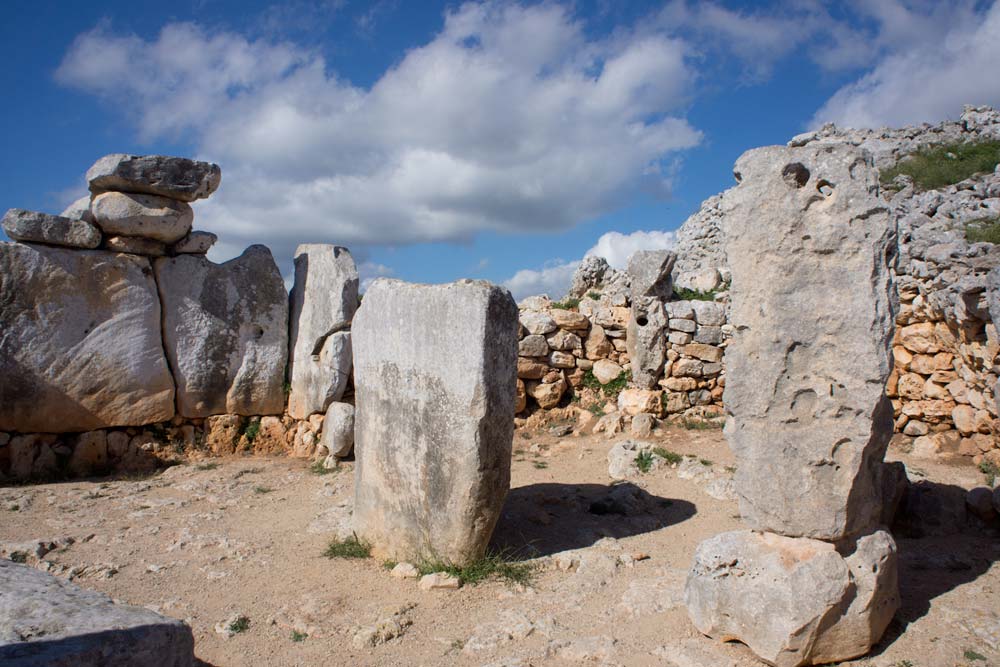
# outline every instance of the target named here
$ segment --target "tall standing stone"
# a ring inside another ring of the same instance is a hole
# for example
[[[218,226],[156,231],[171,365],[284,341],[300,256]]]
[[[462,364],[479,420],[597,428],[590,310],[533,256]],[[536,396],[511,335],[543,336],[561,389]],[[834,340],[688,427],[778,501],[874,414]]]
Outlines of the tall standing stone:
[[[264,245],[249,246],[241,256],[222,264],[216,264],[199,255],[182,255],[155,260],[155,273],[163,308],[163,342],[177,384],[177,412],[185,417],[198,418],[221,414],[261,415],[280,414],[284,407],[284,377],[287,358],[288,301],[282,278],[270,252]]]
[[[381,278],[368,289],[353,324],[356,397],[356,471],[354,522],[358,537],[371,543],[375,556],[400,561],[436,560],[464,565],[483,556],[509,487],[516,376],[518,309],[508,291],[482,281],[464,281],[443,285],[417,285]]]
[[[628,267],[631,289],[631,307],[626,340],[632,372],[632,381],[641,389],[655,389],[664,365],[666,353],[666,330],[668,322],[663,302],[671,297],[672,291],[671,273],[676,259],[675,253],[665,250],[650,251],[638,251],[630,257]]]
[[[0,431],[57,433],[94,430],[114,426],[141,425],[169,420],[174,414],[174,385],[164,354],[160,326],[160,305],[149,259],[94,250],[75,250],[4,242],[0,246]]]
[[[354,261],[346,247],[321,244],[304,244],[297,248],[295,256],[295,279],[290,298],[290,338],[289,367],[290,389],[288,411],[293,418],[302,419],[316,413],[323,413],[332,402],[340,400],[350,376],[352,360],[350,325],[358,305],[359,276]]]
[[[769,664],[786,667],[842,661],[864,654],[881,636],[899,605],[895,544],[888,533],[878,530],[883,502],[879,469],[893,429],[892,410],[884,391],[892,366],[891,350],[896,306],[892,270],[896,252],[895,222],[878,196],[878,177],[869,155],[848,144],[801,148],[768,147],[745,153],[734,169],[740,185],[722,195],[720,207],[732,279],[730,321],[736,332],[726,352],[726,437],[737,458],[736,488],[743,517],[754,531],[736,531],[714,537],[700,544],[686,584],[686,604],[697,629],[720,640],[741,640]]]
[[[878,523],[881,507],[877,473],[893,431],[892,410],[884,389],[892,367],[891,345],[896,307],[892,268],[896,252],[895,223],[878,194],[878,176],[868,156],[848,145],[808,148],[765,147],[745,153],[735,165],[742,182],[723,196],[724,227],[732,277],[730,321],[736,330],[726,352],[727,380],[724,401],[728,414],[726,436],[737,458],[736,486],[744,519],[753,529],[828,540],[867,533]]]

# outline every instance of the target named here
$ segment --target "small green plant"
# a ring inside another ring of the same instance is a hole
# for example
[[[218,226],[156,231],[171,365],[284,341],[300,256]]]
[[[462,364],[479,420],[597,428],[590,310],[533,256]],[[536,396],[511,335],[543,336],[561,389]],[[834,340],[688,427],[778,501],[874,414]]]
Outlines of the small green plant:
[[[417,566],[421,575],[430,574],[436,572],[443,572],[459,578],[463,584],[475,585],[490,579],[498,579],[511,584],[527,585],[531,583],[536,573],[536,566],[531,563],[511,562],[503,552],[489,554],[474,562],[461,567],[438,561],[426,561]]]
[[[299,643],[303,642],[308,637],[307,633],[296,631],[298,630],[292,630],[290,637],[292,642]]]
[[[609,398],[616,398],[620,392],[626,388],[629,380],[630,375],[627,371],[623,371],[617,378],[607,383],[602,384],[593,373],[593,370],[586,370],[583,380],[583,386],[601,392],[605,396]]]
[[[587,293],[587,297],[593,300],[599,300],[601,295],[599,292],[595,291],[590,291]]]
[[[586,409],[593,414],[598,417],[602,417],[606,414],[602,406],[598,403],[594,403],[587,407]]]
[[[963,656],[965,659],[973,661],[987,661],[987,657],[971,649],[964,650]]]
[[[309,469],[310,472],[317,475],[325,475],[335,473],[339,471],[339,464],[332,468],[327,468],[322,461],[318,460],[311,465]]]
[[[248,442],[253,443],[255,439],[258,435],[260,430],[260,422],[256,420],[252,420],[247,423],[242,434],[247,438]]]
[[[997,478],[1000,477],[1000,466],[994,463],[988,461],[984,461],[979,464],[979,469],[986,477],[987,485],[993,486]]]
[[[914,667],[914,663],[912,661],[908,660],[900,660],[893,666],[896,667]]]
[[[544,469],[548,468],[548,462],[544,461],[535,461],[534,460],[533,465],[536,469]]]
[[[995,217],[985,217],[972,220],[966,223],[965,228],[966,239],[969,243],[984,242],[995,244],[1000,244],[1000,216]]]
[[[699,461],[702,465],[707,466],[711,466],[713,465],[713,461],[709,459],[707,459],[701,458],[703,459],[699,459]]]
[[[394,569],[398,564],[398,562],[391,560],[385,560],[382,564],[383,569],[390,571]]]
[[[196,464],[196,469],[200,471],[209,471],[217,469],[219,466],[219,464],[215,462],[207,462],[209,463]]]
[[[250,620],[248,617],[241,615],[231,622],[228,628],[229,632],[235,634],[239,634],[248,630],[250,626]]]
[[[983,142],[957,143],[927,147],[901,159],[896,165],[882,172],[880,178],[883,188],[894,189],[893,180],[900,175],[906,175],[912,178],[916,188],[920,190],[934,190],[958,183],[978,173],[992,172],[1000,161],[1000,141],[985,141]]]
[[[672,465],[676,464],[682,461],[683,457],[679,454],[661,447],[655,447],[652,452]]]
[[[9,560],[15,563],[26,563],[27,559],[27,553],[20,551],[14,551],[9,555]]]
[[[464,647],[465,641],[461,639],[456,639],[451,641],[450,648],[456,651],[461,651]]]
[[[644,450],[639,452],[634,461],[635,464],[639,472],[644,474],[649,472],[652,467],[653,461],[654,461],[652,451]]]
[[[9,507],[9,511],[16,512],[20,510],[20,505],[18,504],[14,504]]]
[[[283,391],[286,397],[290,394],[291,390],[291,386],[290,382],[285,381],[283,385]]]
[[[260,495],[271,493],[274,490],[265,486],[256,486],[252,489],[254,493]]]
[[[573,310],[578,308],[580,302],[580,298],[568,298],[563,301],[552,302],[551,307],[555,309],[569,310]]]
[[[325,557],[329,558],[358,559],[369,558],[371,553],[371,546],[368,544],[359,540],[355,534],[350,537],[342,540],[335,540],[330,542],[327,548],[323,553]]]
[[[674,295],[678,300],[693,301],[691,300],[706,301],[714,301],[716,295],[720,292],[718,288],[710,290],[704,291],[680,287],[674,287]]]

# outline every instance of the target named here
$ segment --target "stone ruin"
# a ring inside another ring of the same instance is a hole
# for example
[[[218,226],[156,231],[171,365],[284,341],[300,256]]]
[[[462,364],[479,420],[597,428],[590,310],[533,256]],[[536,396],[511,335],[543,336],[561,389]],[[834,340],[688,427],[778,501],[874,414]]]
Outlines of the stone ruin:
[[[881,636],[899,606],[895,542],[883,528],[882,459],[892,435],[892,407],[884,391],[892,368],[891,345],[897,308],[893,271],[896,257],[896,228],[887,206],[879,199],[877,174],[867,154],[851,146],[768,147],[746,152],[735,165],[739,185],[724,197],[725,245],[732,276],[731,320],[736,330],[727,350],[726,436],[737,459],[735,482],[741,513],[750,530],[723,533],[699,545],[685,588],[691,622],[702,632],[722,640],[740,640],[768,663],[782,667],[841,661],[865,654]]]

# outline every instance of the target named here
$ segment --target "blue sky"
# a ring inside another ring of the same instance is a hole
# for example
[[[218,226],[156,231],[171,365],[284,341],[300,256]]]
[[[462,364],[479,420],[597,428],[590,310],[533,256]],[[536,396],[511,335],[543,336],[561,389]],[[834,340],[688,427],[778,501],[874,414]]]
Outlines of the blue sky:
[[[303,0],[281,3],[222,0],[180,0],[176,2],[19,2],[6,9],[0,35],[3,86],[0,208],[21,207],[57,213],[85,190],[82,174],[99,156],[113,152],[178,154],[216,161],[224,168],[219,193],[196,206],[196,226],[221,236],[211,256],[221,262],[255,241],[269,245],[286,274],[298,242],[333,242],[351,247],[365,278],[383,274],[424,283],[476,277],[507,284],[517,296],[544,291],[560,296],[577,261],[587,253],[603,254],[618,266],[637,248],[669,246],[673,231],[709,196],[732,185],[731,164],[747,148],[779,142],[823,122],[872,127],[956,118],[965,103],[1000,105],[1000,8],[993,2],[880,1],[851,3],[787,2],[438,2]]]

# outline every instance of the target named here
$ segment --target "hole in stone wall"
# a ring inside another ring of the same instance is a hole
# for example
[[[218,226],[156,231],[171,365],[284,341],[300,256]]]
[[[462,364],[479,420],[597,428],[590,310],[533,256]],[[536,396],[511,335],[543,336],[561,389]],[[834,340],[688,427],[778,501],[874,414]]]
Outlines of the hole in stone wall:
[[[834,188],[833,184],[828,181],[824,179],[820,179],[818,182],[816,187],[818,191],[826,197],[831,196]]]
[[[782,169],[782,177],[789,186],[800,188],[805,186],[810,177],[810,172],[802,163],[789,163]]]
[[[636,318],[636,322],[638,326],[646,326],[648,323],[648,319],[644,316],[640,316]]]

